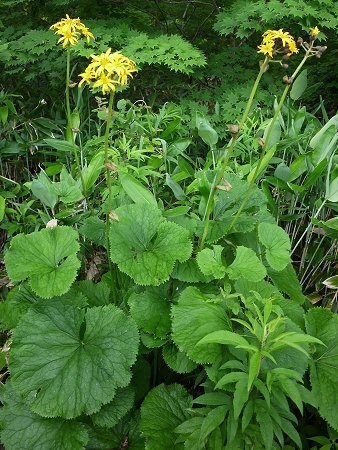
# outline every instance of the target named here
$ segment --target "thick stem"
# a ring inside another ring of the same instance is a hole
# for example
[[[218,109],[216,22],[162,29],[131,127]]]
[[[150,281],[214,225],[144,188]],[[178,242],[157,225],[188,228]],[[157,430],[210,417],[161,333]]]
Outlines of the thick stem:
[[[241,130],[247,118],[251,108],[253,100],[257,90],[260,81],[262,76],[267,69],[269,61],[269,57],[268,59],[267,56],[261,65],[260,70],[258,74],[252,89],[244,112],[236,133],[234,133],[226,154],[221,160],[221,166],[217,176],[216,175],[212,184],[205,211],[204,218],[204,227],[202,237],[199,244],[198,250],[203,250],[208,231],[211,213],[213,209],[213,202],[217,188],[220,183],[222,179],[230,158],[231,157],[237,141]]]
[[[115,271],[114,273],[112,262],[111,263],[109,248],[110,250],[110,236],[109,238],[110,230],[110,216],[109,216],[111,209],[111,178],[110,171],[108,167],[108,155],[109,133],[112,119],[114,92],[110,92],[107,115],[106,127],[105,131],[104,142],[104,158],[106,170],[106,180],[108,191],[107,203],[106,220],[106,247],[109,269],[111,276],[112,284],[112,294],[114,303],[118,302],[117,301],[116,282]]]

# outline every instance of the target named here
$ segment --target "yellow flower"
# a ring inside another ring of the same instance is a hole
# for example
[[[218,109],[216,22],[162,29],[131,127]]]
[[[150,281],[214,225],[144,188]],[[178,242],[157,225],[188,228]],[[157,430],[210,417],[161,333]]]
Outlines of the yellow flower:
[[[67,13],[66,17],[57,22],[50,27],[50,29],[55,31],[54,34],[63,36],[56,43],[62,43],[64,49],[68,44],[74,46],[78,41],[78,37],[81,33],[87,40],[87,42],[94,38],[93,34],[89,30],[80,20],[79,18],[71,19]]]
[[[81,87],[84,82],[88,83],[89,84],[95,76],[95,72],[94,71],[90,64],[85,70],[86,71],[78,75],[83,78],[82,79],[79,83],[79,87]]]
[[[83,34],[84,38],[85,36],[88,43],[90,42],[90,39],[95,39],[94,35],[91,33],[87,27],[82,27],[81,30],[82,36]]]
[[[320,31],[316,25],[314,28],[310,28],[311,36],[312,38],[316,38],[317,36],[320,32]]]
[[[59,43],[63,42],[62,43],[63,48],[64,48],[69,44],[73,46],[78,42],[78,38],[77,37],[78,33],[74,32],[71,31],[67,29],[63,33],[59,33],[62,34],[62,37],[56,42]]]
[[[79,84],[79,88],[84,83],[88,84],[93,88],[101,88],[103,94],[110,91],[115,92],[117,86],[122,86],[128,83],[128,77],[132,77],[132,73],[136,71],[136,67],[134,62],[120,53],[118,52],[111,53],[110,47],[107,51],[98,55],[91,55],[92,60],[83,73],[79,75],[82,79]]]
[[[258,46],[258,53],[262,53],[269,56],[271,59],[277,53],[285,53],[285,49],[288,57],[294,53],[298,53],[298,49],[294,40],[292,36],[287,32],[282,29],[277,30],[268,30],[262,35],[263,39],[262,44]]]
[[[93,88],[101,87],[103,95],[107,92],[112,91],[110,92],[115,92],[116,88],[115,84],[119,83],[115,80],[114,80],[108,76],[106,74],[102,73],[97,81],[93,84]]]
[[[266,55],[268,55],[272,58],[273,57],[274,43],[273,41],[269,42],[263,43],[259,46],[258,45],[259,50],[258,53],[262,53]]]
[[[96,70],[97,75],[99,75],[105,71],[111,72],[112,73],[113,71],[108,69],[109,65],[113,64],[114,58],[113,60],[113,55],[111,55],[111,48],[109,48],[106,53],[101,53],[101,54],[97,56],[95,55],[91,55],[92,61],[92,67],[97,69]]]

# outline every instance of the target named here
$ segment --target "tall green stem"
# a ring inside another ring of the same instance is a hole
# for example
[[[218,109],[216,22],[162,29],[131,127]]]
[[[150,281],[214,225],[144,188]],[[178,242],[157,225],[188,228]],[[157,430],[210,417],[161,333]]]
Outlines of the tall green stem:
[[[198,249],[201,250],[204,248],[205,241],[208,233],[210,218],[211,213],[213,209],[213,203],[215,195],[217,188],[221,181],[236,144],[242,128],[247,118],[251,108],[253,100],[257,90],[260,81],[262,76],[267,69],[269,61],[269,57],[268,59],[267,56],[261,65],[260,70],[258,74],[250,94],[246,107],[239,125],[236,131],[233,135],[228,148],[225,156],[220,161],[221,165],[217,175],[215,177],[211,187],[208,199],[204,216],[204,227],[202,237],[200,241]]]
[[[246,195],[243,200],[235,216],[227,230],[226,235],[230,232],[236,223],[245,206],[251,195],[252,190],[260,169],[262,162],[267,150],[267,145],[269,142],[271,134],[278,116],[279,116],[280,112],[292,83],[286,85],[272,120],[269,126],[265,140],[259,160],[252,177],[249,182],[249,186]],[[310,55],[311,53],[313,44],[311,44],[309,48],[306,52],[302,60],[292,75],[291,80],[293,81],[296,77]]]
[[[106,170],[106,180],[108,191],[107,203],[106,220],[106,247],[109,269],[113,285],[112,290],[113,300],[115,304],[117,300],[116,283],[116,279],[112,264],[110,257],[110,236],[109,238],[110,230],[110,219],[109,215],[111,211],[111,178],[110,171],[108,167],[108,152],[109,136],[112,118],[113,106],[114,92],[110,92],[107,115],[106,127],[105,131],[104,142],[104,158]]]
[[[66,139],[72,143],[72,148],[74,157],[81,181],[83,195],[86,196],[85,185],[79,158],[75,145],[74,133],[72,129],[72,118],[70,104],[70,92],[69,88],[70,80],[70,45],[67,48],[67,53],[66,76],[66,90],[65,88],[66,106],[67,123],[66,128]]]

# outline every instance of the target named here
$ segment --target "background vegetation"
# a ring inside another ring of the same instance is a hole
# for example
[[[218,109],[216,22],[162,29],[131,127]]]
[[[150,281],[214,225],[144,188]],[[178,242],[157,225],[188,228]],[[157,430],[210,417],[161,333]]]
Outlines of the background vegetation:
[[[7,449],[202,449],[335,449],[337,445],[337,287],[338,184],[336,63],[338,14],[336,2],[329,0],[214,1],[170,0],[35,1],[3,0],[0,7],[0,142],[1,344],[1,439]],[[232,126],[240,122],[259,69],[257,48],[266,29],[284,29],[308,42],[310,26],[320,28],[317,45],[329,48],[308,61],[278,113],[285,74],[292,75],[304,54],[292,55],[286,68],[271,63],[259,86],[239,135]],[[109,119],[108,98],[76,85],[92,54],[104,53],[109,46],[135,61],[139,69],[127,87],[115,93],[113,113]],[[67,15],[80,18],[95,36],[95,41],[81,41],[71,50],[70,97],[72,117],[68,119],[65,98],[65,53],[48,27]],[[217,190],[212,181],[217,178],[231,139],[238,139]],[[134,257],[141,242],[156,260]],[[208,233],[203,237],[209,205],[213,208]],[[55,279],[49,278],[49,264],[56,265]],[[52,219],[58,219],[59,227],[44,229]],[[82,354],[77,353],[76,339],[86,347]],[[70,360],[65,348],[79,355]],[[68,342],[61,330],[75,339]]]

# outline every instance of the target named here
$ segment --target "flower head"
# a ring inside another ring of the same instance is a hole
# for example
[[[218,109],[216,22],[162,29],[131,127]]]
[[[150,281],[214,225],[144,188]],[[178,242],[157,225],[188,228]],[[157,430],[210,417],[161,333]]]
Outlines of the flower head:
[[[57,22],[49,28],[54,31],[56,35],[61,35],[61,38],[56,43],[62,43],[63,48],[69,45],[73,46],[77,44],[80,36],[86,37],[87,42],[90,42],[90,39],[94,39],[94,36],[85,25],[81,22],[79,18],[71,19],[67,13],[66,17]]]
[[[128,77],[132,77],[132,73],[136,72],[136,67],[134,62],[119,52],[111,53],[110,47],[107,51],[98,55],[91,55],[92,61],[81,75],[82,79],[79,84],[80,87],[84,83],[90,84],[92,88],[100,88],[103,94],[115,91],[117,86],[122,86],[126,85],[128,81]]]
[[[263,39],[262,44],[258,46],[258,53],[262,53],[269,56],[271,59],[277,53],[282,53],[290,56],[294,53],[298,53],[298,49],[294,40],[292,36],[288,32],[281,30],[267,30],[263,35]]]
[[[319,28],[316,26],[312,28],[310,28],[311,35],[310,35],[313,40],[316,39],[317,36],[320,32]]]

